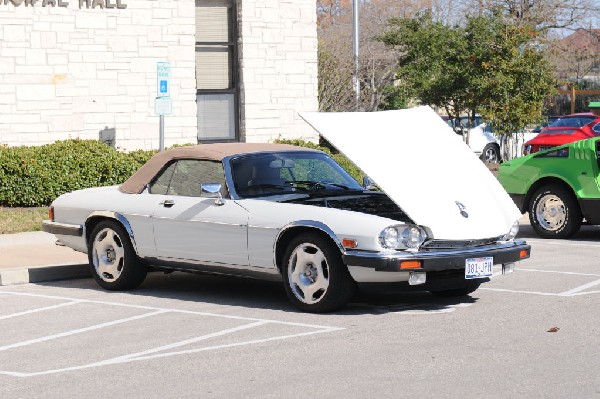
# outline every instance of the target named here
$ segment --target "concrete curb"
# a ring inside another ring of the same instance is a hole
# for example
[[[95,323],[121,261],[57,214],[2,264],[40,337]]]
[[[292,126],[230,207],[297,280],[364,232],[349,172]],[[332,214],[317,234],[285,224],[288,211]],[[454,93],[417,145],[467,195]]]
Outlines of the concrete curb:
[[[59,265],[48,265],[39,267],[23,268],[0,270],[0,286],[14,285],[32,283],[38,283],[52,281],[72,279],[85,278],[91,277],[88,264],[61,264]]]

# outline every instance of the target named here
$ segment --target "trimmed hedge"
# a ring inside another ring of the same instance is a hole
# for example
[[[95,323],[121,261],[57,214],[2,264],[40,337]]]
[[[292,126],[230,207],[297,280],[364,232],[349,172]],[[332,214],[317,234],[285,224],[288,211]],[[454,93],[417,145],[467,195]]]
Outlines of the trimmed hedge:
[[[64,193],[85,188],[120,184],[129,177],[155,153],[155,151],[136,151],[129,153],[122,153],[99,141],[74,139],[41,146],[30,146],[12,147],[0,146],[0,206],[40,206],[49,205],[55,198]]]
[[[290,140],[279,139],[275,141],[278,143],[287,144],[305,147],[320,150],[327,153],[355,179],[361,184],[365,175],[356,165],[341,153],[332,152],[329,148],[322,146],[309,142],[297,139]]]

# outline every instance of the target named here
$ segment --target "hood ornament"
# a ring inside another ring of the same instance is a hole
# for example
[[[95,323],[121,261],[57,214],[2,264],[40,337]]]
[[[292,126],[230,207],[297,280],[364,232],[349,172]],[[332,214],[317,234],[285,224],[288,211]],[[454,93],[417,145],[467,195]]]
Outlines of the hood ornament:
[[[465,218],[468,218],[469,215],[468,214],[466,211],[466,209],[465,205],[457,201],[455,201],[455,203],[457,206],[459,210],[461,215]]]

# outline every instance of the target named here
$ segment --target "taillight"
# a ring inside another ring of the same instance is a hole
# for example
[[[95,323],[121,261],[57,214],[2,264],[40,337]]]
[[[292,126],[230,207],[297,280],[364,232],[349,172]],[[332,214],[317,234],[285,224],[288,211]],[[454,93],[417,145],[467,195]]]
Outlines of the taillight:
[[[54,221],[54,208],[52,207],[51,206],[48,210],[48,215],[50,220],[53,221]]]

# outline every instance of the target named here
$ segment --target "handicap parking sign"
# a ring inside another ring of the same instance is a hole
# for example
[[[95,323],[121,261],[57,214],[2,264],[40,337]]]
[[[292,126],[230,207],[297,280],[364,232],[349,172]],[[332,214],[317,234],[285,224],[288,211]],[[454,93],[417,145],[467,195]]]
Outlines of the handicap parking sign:
[[[169,62],[157,62],[157,97],[170,97],[170,86],[171,70]]]
[[[168,81],[166,80],[161,80],[159,86],[159,92],[160,94],[164,94],[168,93]]]

